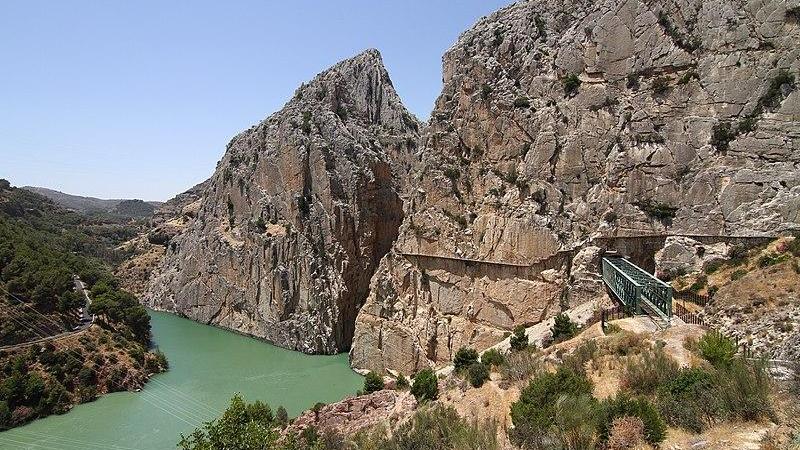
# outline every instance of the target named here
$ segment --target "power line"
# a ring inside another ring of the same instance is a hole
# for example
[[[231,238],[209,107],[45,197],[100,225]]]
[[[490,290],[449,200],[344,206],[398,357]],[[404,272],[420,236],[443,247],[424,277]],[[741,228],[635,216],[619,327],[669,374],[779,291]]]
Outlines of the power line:
[[[175,418],[193,427],[197,427],[203,422],[207,420],[203,416],[197,415],[192,411],[183,408],[174,401],[181,401],[175,398],[160,398],[151,393],[140,391],[141,398],[148,403]],[[78,357],[83,357],[73,349],[68,349],[63,351],[78,363],[83,364],[83,361]],[[166,409],[156,402],[161,401],[165,405],[174,411]],[[122,384],[113,383],[122,389],[127,390]],[[15,298],[15,296],[3,288],[0,289]],[[47,319],[48,318],[39,312],[34,310],[38,314]],[[179,414],[185,415],[185,417],[180,416]],[[34,331],[35,334],[42,336]],[[195,422],[190,422],[191,419]]]
[[[20,429],[16,431],[20,438],[29,437],[55,438],[61,441],[89,446],[107,450],[141,450],[137,448],[122,446],[109,443],[101,443],[85,441],[73,438],[58,436],[53,436],[49,434]],[[2,434],[0,438],[4,437]]]
[[[143,400],[170,415],[192,426],[196,427],[202,422],[207,420],[203,417],[195,414],[190,410],[185,409],[174,402],[180,400],[172,398],[160,398],[151,393],[141,391],[140,393]],[[66,355],[82,365],[82,355],[73,349],[67,349],[63,351]],[[180,416],[160,406],[157,402],[159,400],[179,414],[184,414],[186,418]],[[111,382],[124,390],[128,390],[120,384]],[[188,418],[197,422],[190,422],[185,419]],[[12,313],[12,319],[14,318]]]
[[[163,386],[167,389],[173,391],[175,396],[182,396],[187,400],[204,409],[211,413],[216,417],[221,413],[221,411],[213,408],[201,401],[196,399],[172,386],[159,380],[151,379],[154,383]],[[51,319],[21,300],[13,294],[1,286],[0,289],[18,301],[24,306],[29,308],[35,313],[50,321],[51,323],[58,324]],[[86,296],[87,295],[84,287],[82,290]],[[206,420],[201,417],[200,416],[201,421]]]

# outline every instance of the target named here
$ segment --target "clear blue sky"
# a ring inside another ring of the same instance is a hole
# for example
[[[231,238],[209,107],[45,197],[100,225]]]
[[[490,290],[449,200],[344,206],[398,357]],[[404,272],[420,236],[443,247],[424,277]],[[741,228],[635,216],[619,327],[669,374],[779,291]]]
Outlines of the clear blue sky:
[[[395,86],[408,108],[425,121],[441,88],[441,56],[477,19],[511,2],[507,0],[347,1],[72,1],[7,0],[0,3],[0,176],[17,185],[39,185],[77,194],[111,198],[140,198],[162,201],[209,177],[230,138],[282,107],[298,85],[338,61],[371,47],[380,49]]]

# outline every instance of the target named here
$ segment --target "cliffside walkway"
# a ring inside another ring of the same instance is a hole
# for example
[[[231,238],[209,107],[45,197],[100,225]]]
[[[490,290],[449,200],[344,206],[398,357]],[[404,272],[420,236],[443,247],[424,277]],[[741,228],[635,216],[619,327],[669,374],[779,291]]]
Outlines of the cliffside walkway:
[[[669,323],[672,317],[672,310],[673,292],[672,287],[624,258],[615,256],[602,258],[602,275],[604,283],[629,311],[640,314],[645,313],[656,319]]]

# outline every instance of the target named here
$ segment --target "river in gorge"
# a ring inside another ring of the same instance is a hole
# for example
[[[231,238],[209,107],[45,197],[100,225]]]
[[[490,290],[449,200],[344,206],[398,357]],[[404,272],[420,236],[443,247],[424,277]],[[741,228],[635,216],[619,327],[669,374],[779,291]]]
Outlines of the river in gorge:
[[[265,342],[168,314],[150,311],[153,337],[155,344],[167,355],[170,365],[169,371],[154,377],[141,392],[123,392],[106,395],[93,402],[77,406],[67,414],[37,420],[25,426],[0,433],[0,449],[61,450],[93,449],[122,450],[148,450],[175,449],[182,433],[188,435],[196,424],[215,418],[228,404],[231,397],[238,391],[248,401],[262,400],[270,404],[274,410],[282,404],[293,417],[318,402],[335,402],[362,388],[362,378],[350,369],[346,354],[331,356],[312,356],[279,348]]]

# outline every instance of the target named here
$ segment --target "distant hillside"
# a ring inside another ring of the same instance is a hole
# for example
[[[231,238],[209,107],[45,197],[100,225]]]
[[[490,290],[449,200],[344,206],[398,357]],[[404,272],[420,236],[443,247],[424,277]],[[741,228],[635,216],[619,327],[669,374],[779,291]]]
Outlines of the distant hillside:
[[[85,215],[104,214],[108,214],[121,217],[138,218],[144,218],[152,216],[153,212],[164,202],[147,202],[140,200],[112,199],[103,199],[73,195],[50,189],[41,187],[26,186],[21,188],[44,196],[63,207]]]

